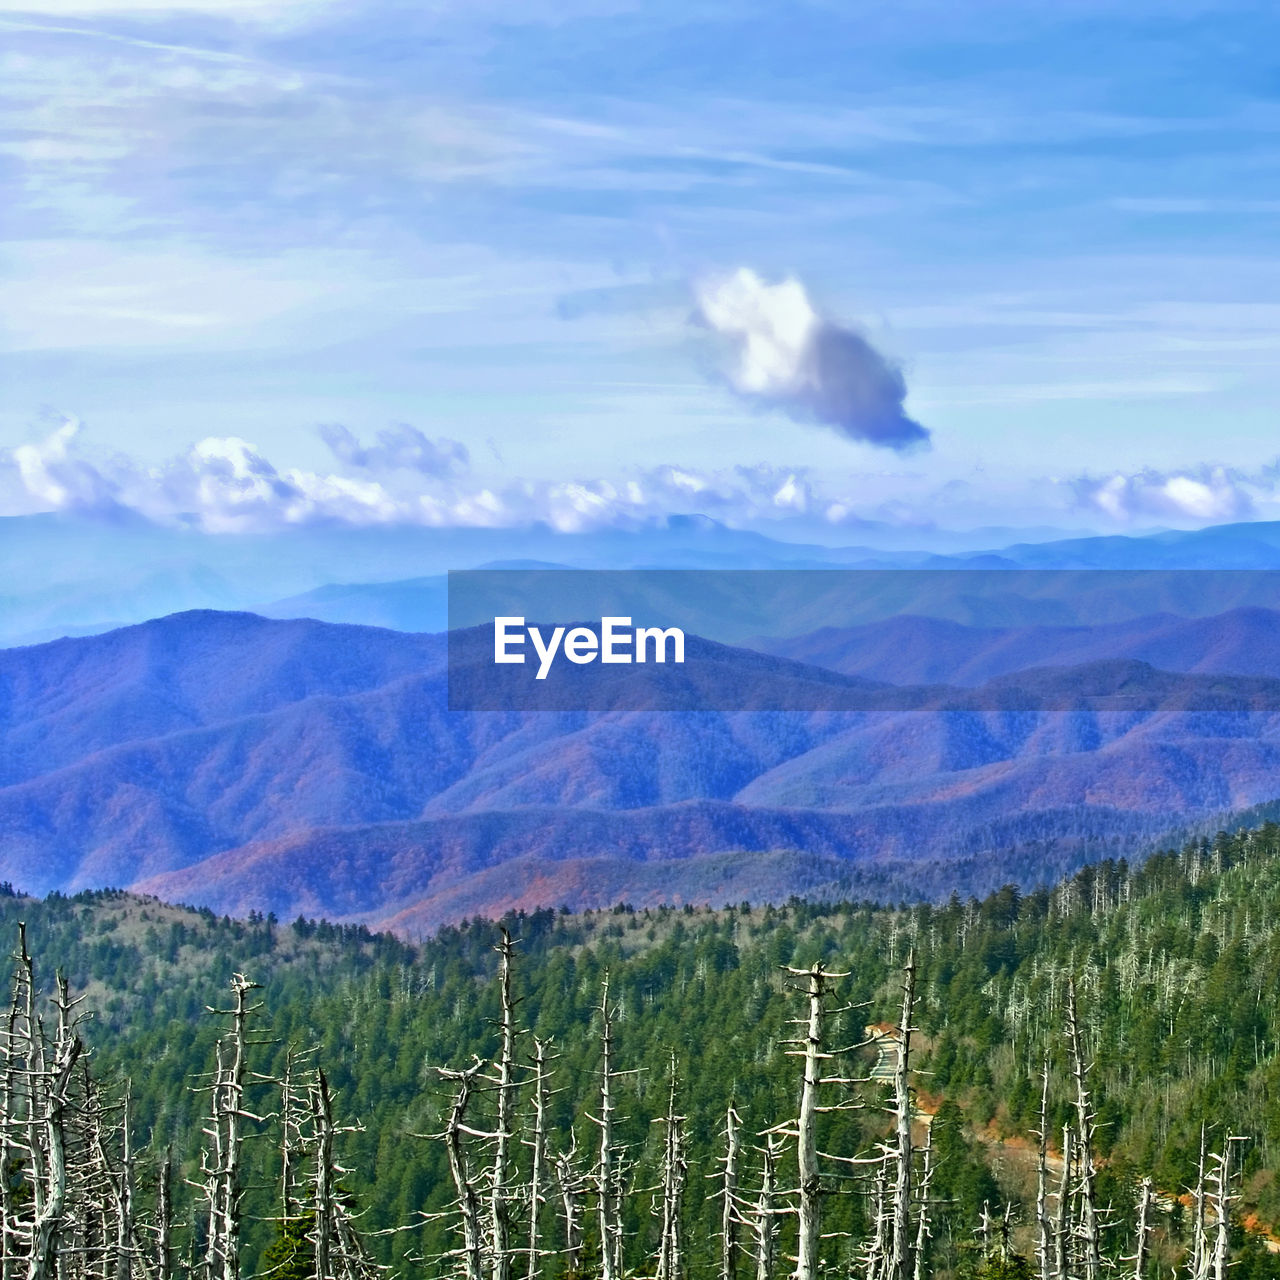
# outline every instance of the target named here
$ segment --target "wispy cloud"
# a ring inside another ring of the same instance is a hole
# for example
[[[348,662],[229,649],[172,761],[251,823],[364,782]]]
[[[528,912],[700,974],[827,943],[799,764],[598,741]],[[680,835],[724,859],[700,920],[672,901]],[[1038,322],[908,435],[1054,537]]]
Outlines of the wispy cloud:
[[[379,431],[375,445],[365,445],[346,427],[340,424],[324,424],[319,429],[319,434],[339,461],[352,468],[367,472],[407,470],[431,477],[442,478],[463,474],[469,469],[469,450],[460,441],[444,438],[435,441],[410,424],[401,424]]]
[[[1180,216],[1204,215],[1217,217],[1236,215],[1274,215],[1280,212],[1280,200],[1253,200],[1216,197],[1182,197],[1155,196],[1151,197],[1118,197],[1110,202],[1112,207],[1121,211],[1143,214]]]
[[[309,22],[336,5],[339,0],[0,0],[0,12],[40,18],[88,19],[141,17],[150,19],[195,16],[254,23],[293,24]]]

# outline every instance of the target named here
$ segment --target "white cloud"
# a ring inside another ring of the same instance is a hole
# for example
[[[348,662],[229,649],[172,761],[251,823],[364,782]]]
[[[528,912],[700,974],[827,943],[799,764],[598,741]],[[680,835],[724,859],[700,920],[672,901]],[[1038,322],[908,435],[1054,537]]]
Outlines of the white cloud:
[[[0,515],[37,511],[130,512],[161,524],[192,525],[211,533],[249,532],[316,523],[356,527],[379,525],[515,528],[541,523],[562,532],[642,526],[677,515],[706,515],[736,528],[787,529],[792,538],[821,540],[824,530],[855,531],[870,524],[905,529],[929,528],[943,518],[981,523],[990,506],[980,500],[968,511],[968,487],[955,480],[940,488],[923,473],[832,473],[804,467],[763,465],[708,470],[669,464],[608,476],[546,480],[476,475],[462,443],[398,423],[365,442],[344,426],[327,428],[337,466],[329,471],[281,465],[240,436],[207,436],[157,467],[122,456],[95,462],[83,451],[84,433],[75,418],[52,425],[43,438],[0,451]],[[1153,523],[1194,526],[1280,514],[1280,460],[1250,472],[1212,465],[1169,471],[1147,470],[1046,482],[1048,489],[1020,487],[1003,494],[1005,500],[1041,518],[1068,516],[1068,504],[1123,526],[1148,527]]]
[[[1123,525],[1141,520],[1160,519],[1178,522],[1207,523],[1249,519],[1255,515],[1259,501],[1274,501],[1276,496],[1274,478],[1269,479],[1266,472],[1251,476],[1223,466],[1204,466],[1193,470],[1165,472],[1149,468],[1133,474],[1119,472],[1103,477],[1081,477],[1069,482],[1079,505],[1098,511]]]
[[[324,424],[319,429],[320,435],[340,462],[362,471],[411,470],[427,476],[442,477],[464,473],[470,465],[469,451],[460,441],[444,438],[433,440],[411,425],[402,423],[378,432],[376,445],[364,446],[348,428],[340,424]]]
[[[743,267],[727,277],[702,283],[696,290],[700,316],[710,328],[728,339],[735,351],[727,373],[730,384],[743,397],[759,405],[779,409],[793,419],[827,425],[849,439],[900,450],[927,444],[930,432],[905,413],[906,385],[901,373],[860,334],[819,315],[800,281],[789,279],[770,285],[752,270]]]
[[[80,423],[69,419],[55,426],[42,440],[0,451],[0,494],[17,491],[21,498],[11,510],[128,511],[160,523],[193,524],[211,533],[244,532],[317,522],[357,526],[399,524],[444,527],[518,527],[540,522],[564,532],[642,524],[674,515],[705,514],[739,527],[813,517],[816,522],[858,523],[857,505],[848,496],[827,492],[805,468],[739,467],[711,473],[667,464],[614,478],[580,478],[561,481],[507,479],[497,483],[471,475],[465,448],[458,441],[431,438],[403,423],[380,433],[368,446],[346,428],[328,429],[343,470],[326,472],[278,466],[249,441],[237,436],[206,437],[159,467],[145,467],[123,456],[97,465],[78,453]],[[842,503],[838,519],[831,514],[835,503]]]
[[[35,502],[51,509],[73,508],[83,510],[101,510],[115,505],[114,488],[92,465],[73,456],[72,447],[81,430],[80,421],[68,417],[41,441],[18,446],[8,452],[8,459],[22,487]]]

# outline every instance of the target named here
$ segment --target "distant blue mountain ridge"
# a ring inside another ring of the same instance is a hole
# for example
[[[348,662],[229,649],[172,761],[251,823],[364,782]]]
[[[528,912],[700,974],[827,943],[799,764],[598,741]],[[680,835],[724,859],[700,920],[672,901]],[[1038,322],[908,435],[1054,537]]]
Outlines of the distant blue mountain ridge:
[[[1239,523],[1186,532],[1060,539],[954,550],[942,554],[888,545],[893,532],[872,526],[855,532],[885,543],[836,546],[792,543],[726,527],[705,517],[681,517],[637,529],[564,534],[542,526],[523,529],[356,528],[312,525],[269,534],[207,534],[193,528],[162,527],[137,518],[102,521],[67,514],[0,518],[0,644],[15,645],[96,632],[188,609],[251,609],[264,615],[380,625],[407,631],[439,631],[446,623],[443,576],[448,570],[516,563],[590,568],[797,569],[1131,570],[1250,571],[1280,569],[1280,522]],[[1135,599],[1126,616],[1137,617],[1167,609],[1209,614],[1242,604],[1269,604],[1215,590],[1203,599]],[[977,625],[1064,622],[1049,616],[983,619],[933,600],[927,608],[900,603],[887,612],[920,612]],[[848,616],[828,621],[851,626],[874,618]],[[813,630],[822,620],[805,619],[790,634]],[[755,634],[782,634],[756,619]],[[934,546],[957,541],[952,535],[936,534]],[[747,618],[737,640],[752,632]]]
[[[420,933],[461,915],[534,905],[603,906],[619,900],[719,902],[841,892],[892,899],[1042,882],[1097,856],[1137,854],[1168,827],[1211,828],[1232,812],[1280,797],[1280,612],[1244,606],[1207,619],[1164,614],[1091,628],[977,627],[915,616],[761,642],[754,652],[719,646],[723,670],[767,671],[772,645],[788,679],[829,686],[831,677],[907,685],[946,678],[977,692],[967,705],[903,711],[453,713],[447,710],[444,636],[214,610],[188,612],[99,635],[0,651],[0,877],[34,892],[120,885],[229,912],[325,915]],[[1142,695],[1131,711],[1005,711],[981,698],[993,684],[1043,697],[1118,683]],[[1208,682],[1220,701],[1210,710],[1190,696]],[[1257,710],[1240,710],[1260,687],[1272,693]]]

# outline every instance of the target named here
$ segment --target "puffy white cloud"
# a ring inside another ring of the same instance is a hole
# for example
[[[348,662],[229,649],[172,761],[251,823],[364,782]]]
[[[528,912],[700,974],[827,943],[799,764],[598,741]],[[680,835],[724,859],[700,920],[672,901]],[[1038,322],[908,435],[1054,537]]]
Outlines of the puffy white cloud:
[[[743,267],[727,277],[701,283],[696,292],[700,317],[711,329],[727,338],[734,346],[734,359],[726,371],[731,386],[742,396],[760,405],[779,409],[793,419],[827,425],[848,438],[897,450],[928,444],[930,432],[904,411],[907,388],[902,372],[871,345],[865,337],[818,314],[802,284],[793,278],[770,285],[752,270]]]
[[[84,433],[77,419],[57,419],[43,438],[0,451],[0,515],[55,510],[141,516],[156,523],[194,526],[211,533],[250,532],[307,524],[517,528],[539,523],[566,533],[649,525],[672,516],[707,516],[733,527],[782,530],[800,540],[877,525],[905,529],[932,527],[943,511],[965,518],[950,484],[939,489],[916,472],[831,475],[803,467],[760,465],[708,470],[668,464],[611,476],[551,480],[473,475],[465,445],[399,423],[366,442],[343,426],[324,429],[337,463],[329,471],[279,465],[249,441],[235,435],[203,438],[159,466],[145,466],[122,455],[95,462],[82,449]],[[1053,482],[1037,495],[1036,512],[1067,502],[1121,525],[1202,525],[1280,513],[1280,461],[1248,473],[1220,466],[1086,476]]]
[[[81,423],[76,418],[67,418],[41,441],[20,445],[8,451],[0,451],[0,461],[6,460],[15,468],[22,487],[33,500],[52,509],[74,508],[84,510],[104,510],[116,506],[116,488],[92,465],[72,455],[72,446],[81,430]]]
[[[1206,466],[1194,469],[1168,472],[1150,469],[1131,474],[1118,472],[1102,477],[1082,476],[1069,482],[1079,505],[1102,512],[1115,521],[1123,523],[1154,518],[1185,522],[1206,523],[1248,519],[1255,514],[1258,500],[1275,497],[1274,479],[1265,472],[1253,476],[1221,466]]]
[[[160,523],[192,524],[209,532],[244,532],[317,522],[347,525],[402,524],[438,527],[517,527],[541,522],[563,532],[641,525],[676,515],[707,515],[738,527],[812,518],[820,526],[839,502],[841,523],[859,522],[850,498],[823,492],[817,479],[804,468],[738,467],[711,472],[666,464],[614,478],[486,481],[471,474],[466,446],[448,438],[432,439],[411,425],[388,428],[367,445],[344,426],[323,430],[340,466],[331,472],[278,466],[247,440],[234,436],[204,438],[158,467],[145,467],[121,455],[98,465],[77,453],[80,423],[66,419],[41,440],[0,451],[0,494],[18,492],[21,501],[7,504],[11,511],[45,510],[131,512]]]

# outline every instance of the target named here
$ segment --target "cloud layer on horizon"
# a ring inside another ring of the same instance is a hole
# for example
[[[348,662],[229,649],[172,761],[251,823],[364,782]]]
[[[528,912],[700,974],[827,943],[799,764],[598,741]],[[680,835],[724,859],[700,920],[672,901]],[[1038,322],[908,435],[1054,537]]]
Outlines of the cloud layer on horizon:
[[[239,436],[207,436],[154,467],[120,453],[105,459],[92,457],[78,419],[51,422],[43,438],[0,451],[0,516],[55,511],[111,517],[134,516],[162,525],[193,527],[208,533],[254,533],[313,523],[352,528],[401,525],[434,528],[517,528],[540,524],[565,534],[650,525],[678,516],[707,516],[733,528],[769,530],[804,539],[890,527],[898,530],[963,529],[984,525],[982,494],[958,479],[938,487],[926,474],[902,471],[837,474],[803,466],[739,465],[712,470],[667,463],[613,475],[550,480],[480,474],[461,441],[427,435],[409,424],[392,424],[366,443],[346,426],[331,423],[316,429],[334,456],[330,469],[278,465],[261,448]],[[1039,522],[1069,528],[1084,516],[1129,530],[1166,526],[1193,527],[1242,520],[1280,518],[1279,460],[1247,472],[1218,465],[1084,475],[1016,484],[1004,497]]]
[[[706,515],[737,526],[796,519],[828,526],[856,527],[867,522],[848,501],[819,486],[806,469],[738,466],[713,473],[669,464],[635,471],[620,478],[553,481],[518,479],[488,482],[472,473],[467,448],[455,439],[433,438],[403,423],[379,432],[373,444],[365,444],[346,427],[332,424],[318,429],[338,465],[331,471],[278,467],[253,444],[237,436],[207,437],[157,467],[146,467],[122,455],[97,465],[77,451],[83,433],[79,420],[68,418],[53,427],[43,439],[0,451],[0,509],[0,515],[54,510],[111,516],[128,513],[159,523],[193,525],[209,533],[256,532],[315,522],[357,527],[400,524],[433,527],[518,527],[539,522],[564,533],[653,522],[675,515]]]

